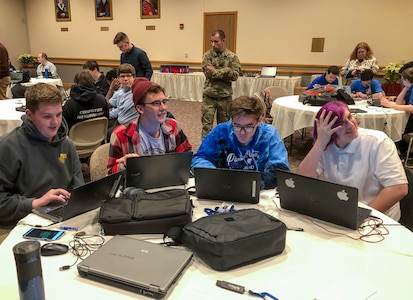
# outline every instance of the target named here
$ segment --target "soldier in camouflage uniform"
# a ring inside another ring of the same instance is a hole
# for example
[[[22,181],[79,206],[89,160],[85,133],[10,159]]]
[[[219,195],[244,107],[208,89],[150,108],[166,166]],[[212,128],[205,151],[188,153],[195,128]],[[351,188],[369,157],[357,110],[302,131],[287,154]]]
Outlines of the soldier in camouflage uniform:
[[[202,68],[206,78],[203,94],[202,117],[202,139],[206,136],[212,128],[215,112],[217,112],[217,123],[225,122],[229,120],[228,109],[230,103],[231,103],[233,91],[232,88],[232,81],[236,81],[240,73],[240,63],[238,57],[232,52],[224,47],[225,33],[221,30],[215,30],[211,36],[211,42],[212,48],[203,55]]]

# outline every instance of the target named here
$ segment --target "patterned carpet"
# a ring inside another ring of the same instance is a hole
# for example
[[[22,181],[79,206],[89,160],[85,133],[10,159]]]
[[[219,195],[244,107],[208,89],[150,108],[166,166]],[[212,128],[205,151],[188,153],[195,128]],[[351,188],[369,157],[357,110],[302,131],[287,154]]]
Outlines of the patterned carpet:
[[[201,108],[202,102],[185,100],[170,99],[168,106],[169,111],[174,115],[193,147],[193,151],[196,152],[201,143]],[[289,164],[292,171],[295,171],[298,165],[310,149],[312,144],[312,140],[310,134],[312,129],[307,129],[303,137],[302,136],[301,132],[295,132],[293,136],[293,146],[290,152],[289,148],[290,142],[290,138],[286,138],[285,141],[286,146],[289,153]]]

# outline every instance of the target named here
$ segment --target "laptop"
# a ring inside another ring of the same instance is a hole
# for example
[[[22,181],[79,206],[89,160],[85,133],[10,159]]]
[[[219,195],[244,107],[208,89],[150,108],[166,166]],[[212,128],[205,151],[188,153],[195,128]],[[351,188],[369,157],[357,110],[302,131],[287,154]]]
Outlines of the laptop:
[[[261,173],[257,171],[253,171],[234,169],[208,168],[194,168],[195,186],[197,198],[201,200],[204,199],[237,202],[255,204],[259,202],[261,178]]]
[[[158,299],[163,298],[171,287],[178,279],[191,260],[193,254],[187,250],[169,247],[119,235],[117,235],[88,257],[77,265],[80,276],[134,292],[138,294]]]
[[[260,77],[267,78],[274,78],[276,76],[277,68],[278,67],[266,66],[264,67],[262,67],[261,70]]]
[[[134,187],[144,189],[151,189],[165,187],[184,185],[187,184],[190,173],[190,169],[193,153],[191,152],[173,152],[160,155],[146,156],[132,157],[127,159],[126,166],[126,187]]]
[[[278,190],[281,207],[293,211],[332,223],[352,229],[357,229],[362,222],[370,215],[371,210],[369,209],[358,207],[358,188],[337,184],[315,178],[300,175],[277,169],[276,173],[278,181]]]
[[[59,202],[32,210],[36,214],[55,222],[61,222],[83,213],[100,207],[103,201],[114,197],[122,181],[125,171],[120,171],[122,172],[115,173],[94,181],[90,182],[76,188],[71,193],[71,198],[62,204]]]

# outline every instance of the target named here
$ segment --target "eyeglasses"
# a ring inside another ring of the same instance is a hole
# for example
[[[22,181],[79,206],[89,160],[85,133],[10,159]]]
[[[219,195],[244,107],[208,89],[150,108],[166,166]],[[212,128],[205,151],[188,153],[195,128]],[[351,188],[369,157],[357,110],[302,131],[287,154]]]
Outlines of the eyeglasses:
[[[345,126],[343,127],[347,127],[350,123],[352,123],[353,120],[355,116],[355,114],[349,114],[349,115],[346,120],[345,118],[341,123],[340,125]]]
[[[252,133],[258,122],[256,124],[252,125],[247,125],[243,126],[235,124],[233,124],[233,128],[234,132],[240,133],[243,129],[246,133]]]
[[[134,76],[131,74],[121,74],[120,73],[119,78],[130,78]]]
[[[157,107],[161,106],[161,104],[167,105],[169,101],[168,99],[165,99],[161,100],[156,100],[152,102],[144,103],[142,104],[145,105],[153,105],[151,106]]]

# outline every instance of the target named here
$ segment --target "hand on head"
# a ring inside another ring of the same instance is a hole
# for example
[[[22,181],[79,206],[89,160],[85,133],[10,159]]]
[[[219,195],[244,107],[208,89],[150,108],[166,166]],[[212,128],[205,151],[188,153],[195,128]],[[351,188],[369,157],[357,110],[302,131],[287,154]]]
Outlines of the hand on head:
[[[57,189],[52,189],[50,190],[40,198],[37,198],[32,201],[32,206],[33,208],[37,208],[48,205],[50,202],[57,201],[65,202],[66,200],[70,198],[70,192],[69,192],[64,189],[59,188]]]
[[[324,109],[321,113],[319,119],[315,118],[315,124],[317,128],[317,138],[316,143],[318,143],[324,148],[327,146],[330,141],[332,136],[340,127],[340,126],[333,128],[334,123],[337,121],[338,117],[336,116],[332,118],[331,119],[332,113],[332,111],[329,111],[326,115],[326,110]]]

